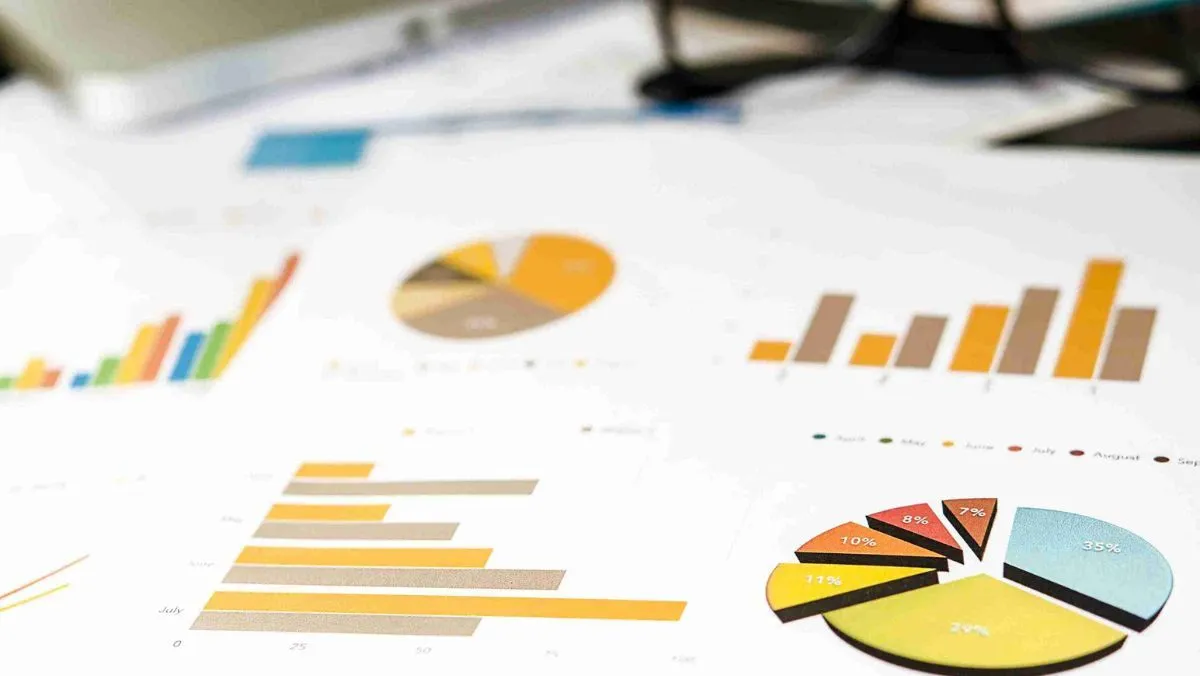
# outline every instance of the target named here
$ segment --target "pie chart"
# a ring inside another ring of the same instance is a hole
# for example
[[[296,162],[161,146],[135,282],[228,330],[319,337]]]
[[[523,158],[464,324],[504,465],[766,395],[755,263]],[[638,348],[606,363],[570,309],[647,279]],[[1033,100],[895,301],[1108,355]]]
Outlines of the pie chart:
[[[615,261],[606,249],[595,243],[576,236],[545,233],[519,237],[473,242],[444,253],[408,275],[395,291],[392,300],[392,311],[401,322],[420,332],[447,339],[464,340],[492,338],[523,332],[560,320],[585,308],[600,297],[611,283],[615,273]]]
[[[866,515],[866,526],[850,521],[818,534],[796,550],[797,563],[778,564],[769,577],[766,589],[767,603],[783,623],[821,615],[834,634],[869,656],[916,670],[940,674],[1052,674],[1094,662],[1122,648],[1130,631],[1146,631],[1164,607],[1173,589],[1172,569],[1162,554],[1141,536],[1105,521],[1072,512],[1017,507],[1003,562],[1003,579],[985,573],[963,576],[943,584],[938,577],[944,571],[959,571],[984,560],[1000,502],[995,498],[943,499],[940,517],[929,504],[912,504]]]

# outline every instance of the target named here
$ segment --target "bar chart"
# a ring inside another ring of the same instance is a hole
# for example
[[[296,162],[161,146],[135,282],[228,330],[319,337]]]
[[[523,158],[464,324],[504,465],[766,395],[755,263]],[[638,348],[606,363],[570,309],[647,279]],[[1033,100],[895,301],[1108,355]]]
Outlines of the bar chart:
[[[405,522],[388,519],[398,497],[408,500],[452,496],[486,499],[525,498],[533,495],[539,482],[533,479],[502,480],[408,481],[373,480],[375,466],[370,463],[308,463],[301,466],[283,492],[282,502],[271,507],[253,536],[254,544],[244,547],[221,583],[238,587],[215,591],[190,628],[201,631],[282,632],[466,637],[473,635],[483,618],[537,618],[562,620],[679,621],[687,602],[557,597],[566,570],[488,568],[492,548],[452,546],[460,524],[453,522]],[[379,593],[361,593],[362,588],[378,589]],[[293,591],[297,586],[322,590]],[[354,593],[338,592],[347,588],[358,588]]]
[[[1126,264],[1122,260],[1094,259],[1087,263],[1052,373],[1055,378],[1133,382],[1141,381],[1158,312],[1154,307],[1117,306],[1117,295]],[[1025,288],[1015,306],[987,303],[971,305],[947,367],[949,372],[1033,376],[1043,358],[1050,329],[1061,295],[1060,289],[1035,286]],[[914,314],[904,333],[860,333],[855,341],[848,365],[858,367],[932,370],[952,318],[946,315]],[[839,342],[848,331],[855,295],[829,293],[821,296],[799,341],[765,338],[754,343],[749,358],[750,362],[830,364]]]
[[[181,314],[173,313],[156,322],[143,324],[136,331],[125,353],[102,356],[94,369],[75,372],[68,379],[61,366],[50,366],[47,360],[40,356],[29,359],[19,375],[0,376],[0,391],[32,391],[65,388],[73,390],[128,386],[163,381],[174,383],[213,380],[225,370],[241,348],[259,321],[290,282],[299,264],[299,254],[288,256],[275,274],[254,279],[238,315],[231,320],[217,320],[210,329],[189,331],[177,342],[183,321]]]

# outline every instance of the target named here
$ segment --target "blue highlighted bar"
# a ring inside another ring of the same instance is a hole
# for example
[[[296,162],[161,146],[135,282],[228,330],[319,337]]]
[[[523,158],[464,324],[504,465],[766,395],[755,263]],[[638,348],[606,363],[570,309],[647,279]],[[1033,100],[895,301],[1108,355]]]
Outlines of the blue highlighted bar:
[[[353,167],[360,162],[372,132],[365,128],[292,132],[269,132],[259,138],[246,163],[249,170],[285,168],[306,168]]]
[[[86,388],[89,384],[91,380],[91,374],[82,372],[74,375],[70,383],[70,389],[79,389]]]
[[[206,337],[203,332],[194,332],[187,335],[169,378],[169,382],[179,382],[188,380],[194,368],[196,360]]]

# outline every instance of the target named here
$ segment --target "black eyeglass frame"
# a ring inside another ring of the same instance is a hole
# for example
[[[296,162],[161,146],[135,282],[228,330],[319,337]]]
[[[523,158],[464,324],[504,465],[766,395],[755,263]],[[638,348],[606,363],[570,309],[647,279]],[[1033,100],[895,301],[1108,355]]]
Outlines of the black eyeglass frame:
[[[901,0],[876,28],[853,37],[840,45],[830,54],[813,57],[771,57],[732,61],[696,67],[687,65],[680,56],[675,18],[683,3],[676,0],[651,0],[665,68],[646,77],[638,86],[641,93],[651,99],[667,102],[695,101],[723,96],[761,80],[827,66],[842,65],[876,69],[896,68],[934,74],[962,77],[1003,74],[1024,76],[1037,72],[1060,72],[1124,92],[1138,99],[1186,101],[1200,105],[1200,44],[1190,44],[1183,14],[1185,3],[1168,9],[1162,18],[1174,42],[1177,65],[1185,77],[1184,87],[1172,90],[1153,89],[1106,77],[1069,63],[1048,62],[1031,57],[1022,46],[1022,32],[1013,20],[1008,0],[991,0],[997,21],[994,28],[971,29],[970,45],[963,44],[961,35],[955,36],[963,48],[988,58],[975,60],[963,59],[970,55],[958,50],[942,54],[940,62],[930,59],[927,52],[920,67],[913,68],[900,65],[898,56],[919,30],[928,24],[914,15],[915,0]],[[956,67],[955,60],[968,62]]]

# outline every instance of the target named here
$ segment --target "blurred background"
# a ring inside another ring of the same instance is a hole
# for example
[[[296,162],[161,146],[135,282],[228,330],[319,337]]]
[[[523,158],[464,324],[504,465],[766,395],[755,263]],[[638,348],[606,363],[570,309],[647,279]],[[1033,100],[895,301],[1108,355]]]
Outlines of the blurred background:
[[[186,129],[255,110],[263,124],[288,120],[287,107],[321,106],[328,122],[378,115],[413,117],[552,108],[559,114],[450,122],[510,125],[613,122],[591,108],[661,103],[736,102],[760,122],[818,131],[826,140],[895,143],[918,141],[1068,145],[1183,151],[1194,149],[1200,124],[1195,112],[1200,64],[1200,3],[1190,0],[308,0],[0,0],[0,48],[9,89],[37,90],[71,126],[133,134]],[[383,105],[346,107],[347,89],[355,87]],[[23,122],[9,104],[4,126],[18,129]]]

